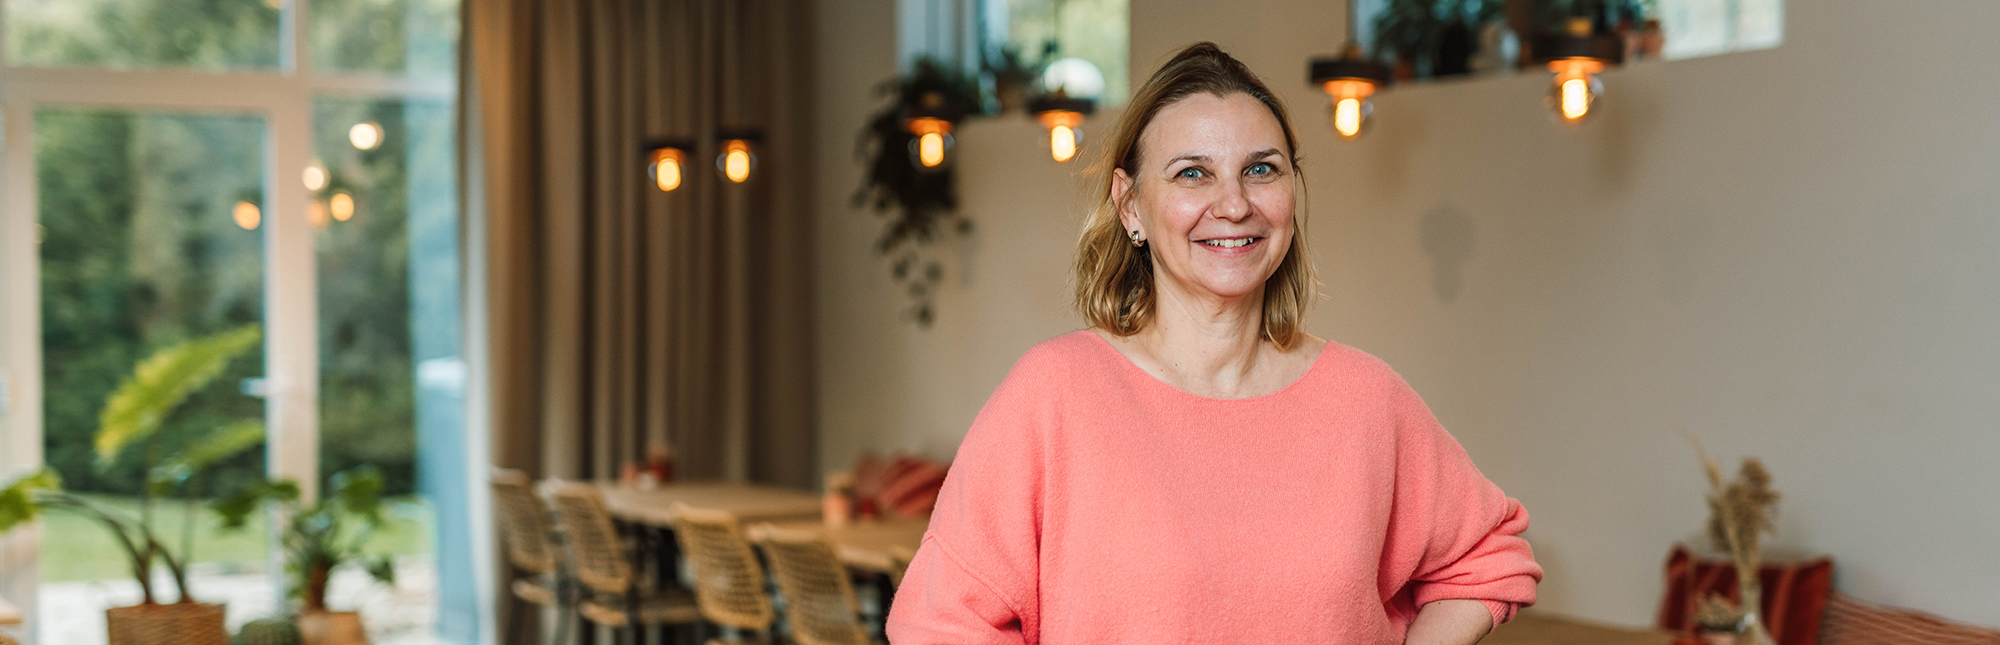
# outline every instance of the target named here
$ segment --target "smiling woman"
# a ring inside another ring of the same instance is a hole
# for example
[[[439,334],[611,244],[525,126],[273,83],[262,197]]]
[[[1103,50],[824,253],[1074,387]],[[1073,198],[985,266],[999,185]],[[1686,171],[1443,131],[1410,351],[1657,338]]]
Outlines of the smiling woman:
[[[1527,512],[1484,477],[1406,383],[1381,360],[1302,332],[1301,319],[1312,292],[1312,271],[1305,252],[1297,146],[1283,106],[1248,68],[1207,42],[1183,50],[1138,90],[1098,165],[1100,200],[1078,245],[1076,302],[1093,327],[1042,342],[1019,361],[973,422],[943,486],[923,546],[912,560],[891,612],[887,634],[894,643],[1172,642],[1473,643],[1534,598],[1541,572],[1524,540]]]

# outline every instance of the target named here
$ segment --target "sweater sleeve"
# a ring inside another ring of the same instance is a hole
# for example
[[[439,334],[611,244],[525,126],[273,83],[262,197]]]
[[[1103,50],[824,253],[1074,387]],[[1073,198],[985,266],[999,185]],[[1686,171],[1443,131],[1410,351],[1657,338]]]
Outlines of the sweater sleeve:
[[[1036,644],[1039,626],[1039,546],[1043,485],[1042,438],[1054,419],[1052,376],[1039,347],[1019,362],[975,418],[949,470],[923,542],[898,589],[888,617],[886,636],[897,645]]]
[[[1397,424],[1397,469],[1389,536],[1384,555],[1385,573],[1405,574],[1415,607],[1445,599],[1480,599],[1492,615],[1495,626],[1512,618],[1517,608],[1533,604],[1542,572],[1522,534],[1530,522],[1526,510],[1480,473],[1460,444],[1442,427],[1414,391],[1398,377],[1392,405]]]

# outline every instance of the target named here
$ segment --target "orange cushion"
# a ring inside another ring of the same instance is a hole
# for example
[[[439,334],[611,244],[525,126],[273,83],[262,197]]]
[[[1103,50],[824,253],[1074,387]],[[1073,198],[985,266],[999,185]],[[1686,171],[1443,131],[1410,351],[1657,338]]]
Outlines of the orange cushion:
[[[1767,564],[1760,567],[1759,576],[1762,591],[1761,606],[1766,628],[1778,645],[1816,645],[1822,618],[1831,589],[1833,562],[1829,557],[1800,562]],[[1695,628],[1692,618],[1697,601],[1710,593],[1720,594],[1731,600],[1740,602],[1735,566],[1731,561],[1696,557],[1683,546],[1677,544],[1667,563],[1667,592],[1658,614],[1658,628],[1689,633]]]
[[[1862,602],[1840,594],[1833,594],[1826,607],[1821,634],[1821,645],[2000,645],[2000,629],[1979,627],[1957,623],[1919,612],[1878,606]]]

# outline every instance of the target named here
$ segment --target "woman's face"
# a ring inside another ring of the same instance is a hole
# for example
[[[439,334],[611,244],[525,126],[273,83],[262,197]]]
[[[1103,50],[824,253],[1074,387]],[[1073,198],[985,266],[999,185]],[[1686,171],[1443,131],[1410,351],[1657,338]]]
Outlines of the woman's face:
[[[1140,137],[1136,168],[1115,170],[1113,188],[1123,225],[1147,242],[1162,287],[1192,296],[1233,300],[1255,294],[1282,263],[1294,233],[1295,187],[1289,149],[1280,122],[1261,102],[1246,94],[1236,93],[1223,97],[1200,93],[1162,108]]]

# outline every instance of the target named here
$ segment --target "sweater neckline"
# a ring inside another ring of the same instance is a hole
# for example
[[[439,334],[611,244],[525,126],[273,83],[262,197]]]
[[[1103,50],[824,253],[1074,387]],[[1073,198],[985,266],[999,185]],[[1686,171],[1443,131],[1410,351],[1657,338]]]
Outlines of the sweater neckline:
[[[1077,332],[1090,337],[1095,344],[1110,355],[1121,368],[1152,387],[1178,397],[1197,401],[1227,404],[1255,402],[1272,400],[1290,393],[1314,378],[1328,361],[1328,356],[1337,344],[1328,339],[1314,358],[1307,371],[1292,382],[1273,392],[1257,396],[1238,398],[1218,398],[1191,393],[1163,380],[1140,367],[1094,330],[1086,328]]]

